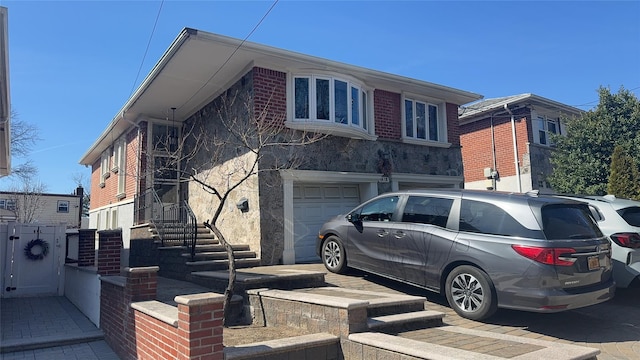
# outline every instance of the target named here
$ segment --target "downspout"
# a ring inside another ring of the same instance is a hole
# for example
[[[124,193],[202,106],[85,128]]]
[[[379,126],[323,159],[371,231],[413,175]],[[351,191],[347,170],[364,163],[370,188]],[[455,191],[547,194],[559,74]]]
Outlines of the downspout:
[[[121,118],[136,128],[137,133],[136,138],[137,136],[136,160],[136,171],[137,173],[135,177],[136,181],[135,192],[134,197],[140,194],[140,185],[139,185],[142,174],[141,164],[142,146],[143,146],[141,137],[142,133],[139,123],[133,121],[125,117],[126,110],[121,112]],[[125,133],[125,137],[128,135]]]
[[[495,147],[495,132],[493,118],[494,118],[494,114],[492,112],[490,119],[491,138],[492,154],[492,170],[494,173],[497,172],[496,145]],[[495,176],[492,176],[492,187],[495,192],[497,189],[497,180]]]
[[[513,112],[508,108],[508,104],[504,104],[504,108],[510,115],[511,124],[512,128],[512,136],[514,152],[514,159],[515,171],[517,183],[518,192],[522,193],[522,188],[520,172],[519,163],[519,157],[517,147],[516,131],[515,124],[515,120]]]

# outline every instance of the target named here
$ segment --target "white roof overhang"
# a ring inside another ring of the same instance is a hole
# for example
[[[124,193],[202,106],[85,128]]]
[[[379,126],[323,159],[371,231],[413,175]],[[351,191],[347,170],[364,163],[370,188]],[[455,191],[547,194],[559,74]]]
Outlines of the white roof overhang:
[[[173,119],[171,108],[175,108],[175,121],[183,121],[215,98],[236,81],[253,66],[261,66],[285,72],[321,70],[337,72],[350,75],[363,81],[367,86],[390,91],[404,91],[431,97],[458,105],[464,104],[480,99],[481,95],[444,86],[333,61],[197,30],[185,28],[174,41],[136,91],[116,115],[108,126],[80,160],[81,164],[90,165],[100,158],[100,154],[116,139],[134,124],[145,119]]]

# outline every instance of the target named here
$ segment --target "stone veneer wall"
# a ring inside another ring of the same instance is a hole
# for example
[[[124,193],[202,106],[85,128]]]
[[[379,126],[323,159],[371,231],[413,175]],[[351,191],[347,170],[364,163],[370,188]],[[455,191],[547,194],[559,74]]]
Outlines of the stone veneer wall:
[[[264,265],[281,263],[284,246],[284,219],[282,182],[279,173],[270,169],[281,168],[283,164],[295,164],[295,169],[304,170],[381,174],[380,161],[385,158],[391,163],[392,173],[462,176],[462,157],[458,139],[451,139],[452,146],[448,148],[420,146],[401,142],[400,95],[386,91],[376,91],[375,99],[385,99],[385,104],[376,104],[375,120],[377,129],[384,130],[375,141],[362,140],[331,136],[319,142],[302,147],[285,148],[273,151],[259,161],[259,177],[251,178],[240,187],[232,192],[218,222],[229,242],[233,244],[248,244],[257,253]],[[248,109],[243,106],[255,102],[252,111],[259,114],[259,107],[269,106],[266,118],[275,123],[286,120],[286,73],[256,67],[248,72],[225,93],[204,107],[189,119],[186,126],[206,124],[205,131],[213,138],[225,133],[218,117],[224,107],[224,100],[233,98],[237,106],[232,109],[231,116],[248,117]],[[189,203],[201,222],[210,218],[218,203],[215,196],[203,190],[201,186],[191,181],[188,190]],[[217,166],[200,170],[199,176],[221,184],[227,180],[221,175],[236,161],[246,161],[251,155],[233,149],[224,156]],[[211,158],[213,149],[208,152],[202,152],[183,168],[200,168]],[[241,213],[235,205],[242,197],[249,200],[249,212]],[[450,136],[457,134],[457,122],[449,119]],[[391,183],[380,183],[379,193],[391,191]],[[282,140],[286,141],[291,132],[282,131]],[[448,117],[456,115],[449,114],[453,107],[447,104]],[[186,141],[188,148],[193,146],[193,142]],[[318,178],[320,184],[324,179]]]

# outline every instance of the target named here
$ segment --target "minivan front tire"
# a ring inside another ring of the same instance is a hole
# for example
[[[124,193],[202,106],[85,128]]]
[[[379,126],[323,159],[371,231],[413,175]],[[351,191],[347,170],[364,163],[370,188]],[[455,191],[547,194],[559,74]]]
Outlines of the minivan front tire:
[[[332,235],[327,238],[322,244],[321,253],[323,263],[326,268],[330,271],[334,273],[342,274],[346,272],[347,268],[346,263],[346,255],[343,244],[337,236]]]
[[[494,314],[497,309],[497,303],[496,292],[493,284],[488,275],[483,271],[475,267],[467,265],[463,265],[455,268],[451,271],[447,277],[445,285],[445,291],[448,302],[451,308],[460,316],[473,320],[482,320],[488,318]]]

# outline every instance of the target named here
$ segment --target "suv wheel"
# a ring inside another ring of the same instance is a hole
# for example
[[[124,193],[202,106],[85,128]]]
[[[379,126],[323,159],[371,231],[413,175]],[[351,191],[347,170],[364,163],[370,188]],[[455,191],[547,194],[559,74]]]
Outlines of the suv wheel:
[[[446,279],[445,290],[448,302],[455,312],[461,316],[473,320],[480,320],[485,319],[494,314],[497,309],[497,304],[496,293],[493,284],[486,273],[476,267],[464,265],[454,268]]]
[[[345,273],[347,268],[346,263],[346,254],[344,250],[344,246],[338,237],[334,236],[330,236],[323,242],[322,249],[322,260],[325,267],[330,271],[336,273]]]

